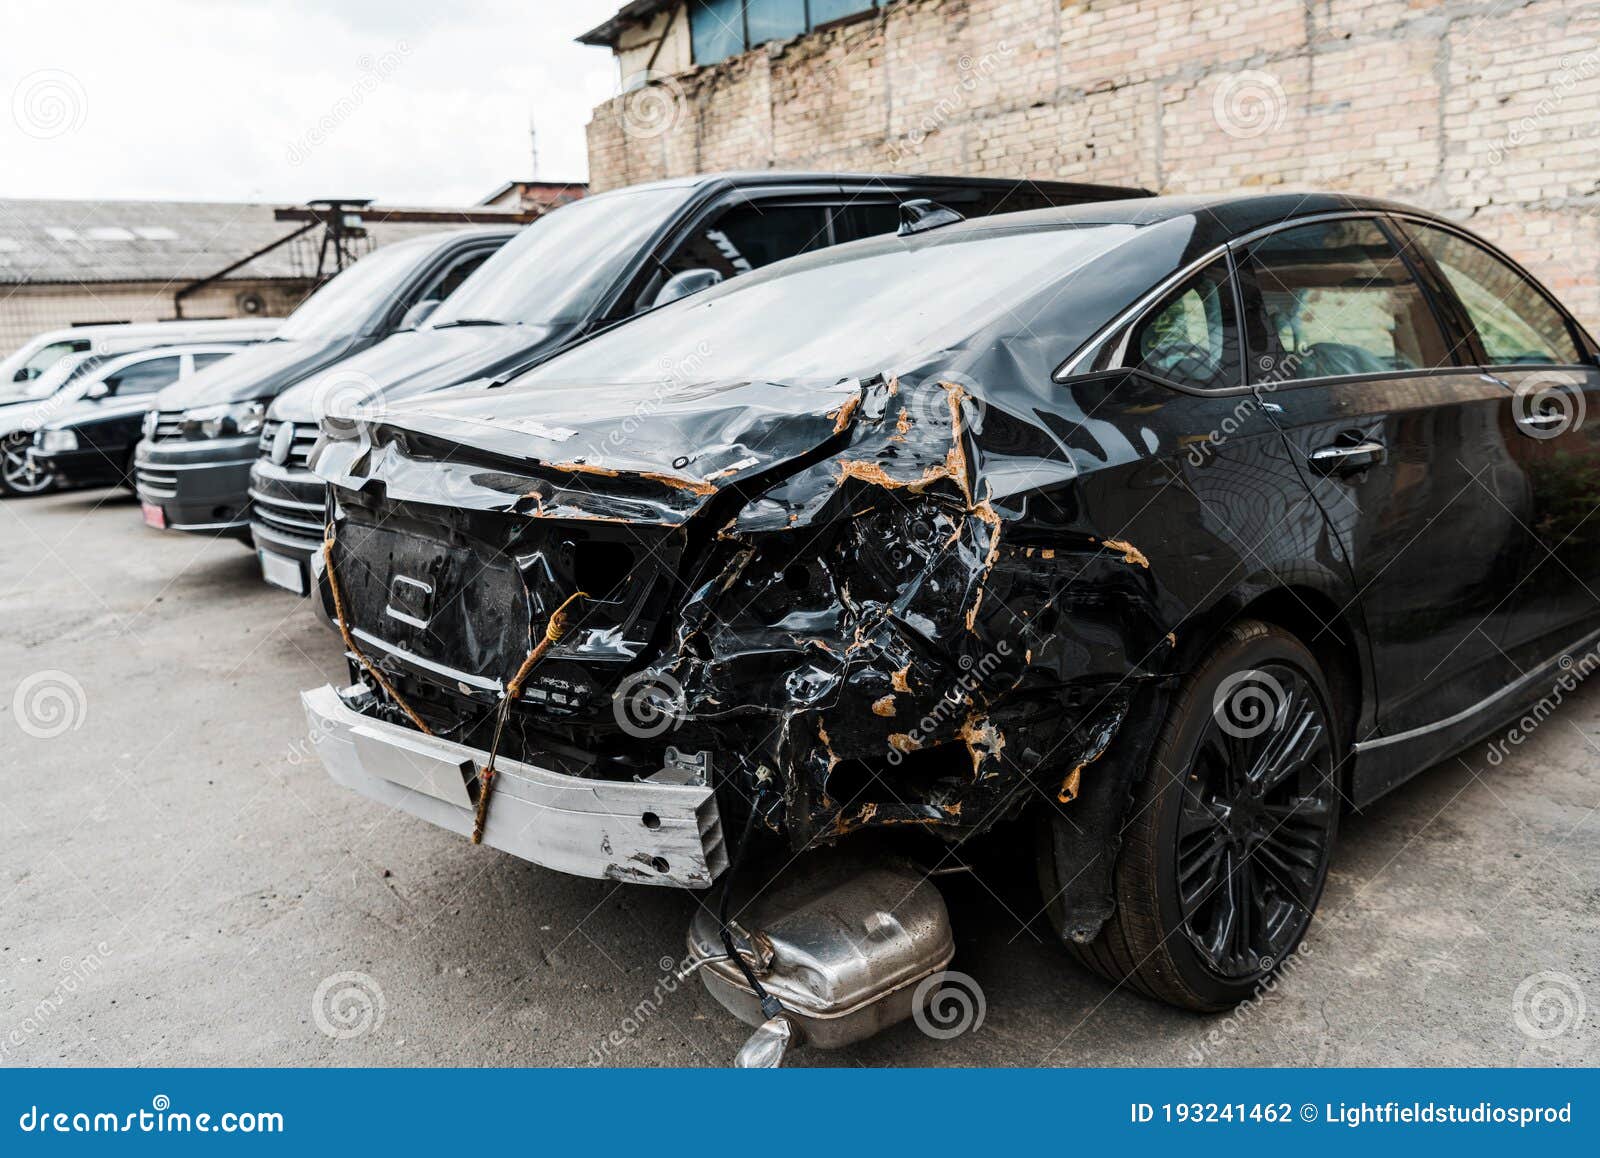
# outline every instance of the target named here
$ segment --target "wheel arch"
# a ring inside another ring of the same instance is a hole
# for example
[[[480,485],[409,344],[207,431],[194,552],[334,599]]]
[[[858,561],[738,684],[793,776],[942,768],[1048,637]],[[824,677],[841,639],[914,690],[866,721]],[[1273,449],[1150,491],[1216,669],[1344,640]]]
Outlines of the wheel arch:
[[[1243,619],[1257,619],[1290,633],[1310,651],[1323,670],[1335,700],[1334,707],[1345,742],[1344,778],[1347,790],[1353,763],[1350,753],[1356,737],[1371,729],[1375,706],[1369,644],[1354,607],[1329,585],[1309,582],[1293,582],[1242,590],[1218,605],[1204,622],[1204,630],[1193,633],[1182,657],[1187,671],[1200,663],[1231,624]]]

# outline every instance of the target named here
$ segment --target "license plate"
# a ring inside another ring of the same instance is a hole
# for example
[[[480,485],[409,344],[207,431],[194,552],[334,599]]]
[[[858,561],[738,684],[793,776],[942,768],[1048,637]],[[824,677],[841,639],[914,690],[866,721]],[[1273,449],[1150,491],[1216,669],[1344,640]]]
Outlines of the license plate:
[[[148,526],[160,529],[165,529],[167,524],[164,509],[156,504],[145,502],[141,504],[143,520]]]
[[[264,550],[259,550],[258,554],[263,576],[266,582],[302,596],[306,594],[305,569],[299,560],[283,556]]]

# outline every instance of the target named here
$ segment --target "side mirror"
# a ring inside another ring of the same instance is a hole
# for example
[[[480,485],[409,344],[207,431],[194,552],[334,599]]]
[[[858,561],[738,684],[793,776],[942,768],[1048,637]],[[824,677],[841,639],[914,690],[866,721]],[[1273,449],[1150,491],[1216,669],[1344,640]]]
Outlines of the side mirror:
[[[669,278],[657,293],[652,303],[652,307],[661,306],[711,287],[721,282],[724,276],[714,269],[698,268],[681,271]]]
[[[19,369],[14,373],[12,382],[28,382],[33,376],[28,369],[25,367]]]
[[[438,299],[425,299],[414,304],[404,316],[398,329],[405,330],[413,330],[419,327],[442,302]]]
[[[111,387],[106,380],[97,380],[88,384],[85,389],[85,397],[89,399],[98,399],[106,397],[112,392]]]

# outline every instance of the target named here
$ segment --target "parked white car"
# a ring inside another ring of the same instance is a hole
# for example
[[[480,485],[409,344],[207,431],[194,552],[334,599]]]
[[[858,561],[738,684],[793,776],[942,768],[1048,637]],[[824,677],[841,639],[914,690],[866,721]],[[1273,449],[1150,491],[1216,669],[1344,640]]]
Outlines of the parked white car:
[[[41,333],[0,362],[0,403],[48,396],[40,377],[61,359],[74,354],[114,355],[163,346],[194,343],[254,343],[268,340],[275,335],[283,319],[233,319],[184,320],[80,326]]]

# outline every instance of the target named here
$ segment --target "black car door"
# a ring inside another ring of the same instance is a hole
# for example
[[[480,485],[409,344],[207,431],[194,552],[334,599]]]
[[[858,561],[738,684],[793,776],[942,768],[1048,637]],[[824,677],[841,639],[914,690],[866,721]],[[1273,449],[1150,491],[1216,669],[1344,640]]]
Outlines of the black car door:
[[[1253,376],[1347,558],[1372,650],[1379,731],[1389,738],[1450,718],[1506,685],[1512,667],[1498,645],[1512,611],[1507,599],[1522,568],[1528,501],[1507,443],[1511,396],[1504,386],[1475,368],[1452,319],[1438,309],[1383,224],[1373,217],[1345,217],[1282,229],[1239,248]]]
[[[1526,506],[1529,549],[1508,609],[1510,613],[1502,645],[1519,671],[1533,670],[1600,624],[1600,371],[1574,323],[1546,292],[1507,260],[1453,230],[1413,221],[1399,223],[1449,288],[1471,328],[1479,359],[1487,374],[1502,381],[1515,398],[1506,439]]]
[[[140,438],[145,414],[156,393],[180,378],[181,356],[164,355],[133,362],[103,380],[108,393],[98,401],[96,418],[79,423],[78,434],[81,448],[99,450],[112,464],[120,467]]]

